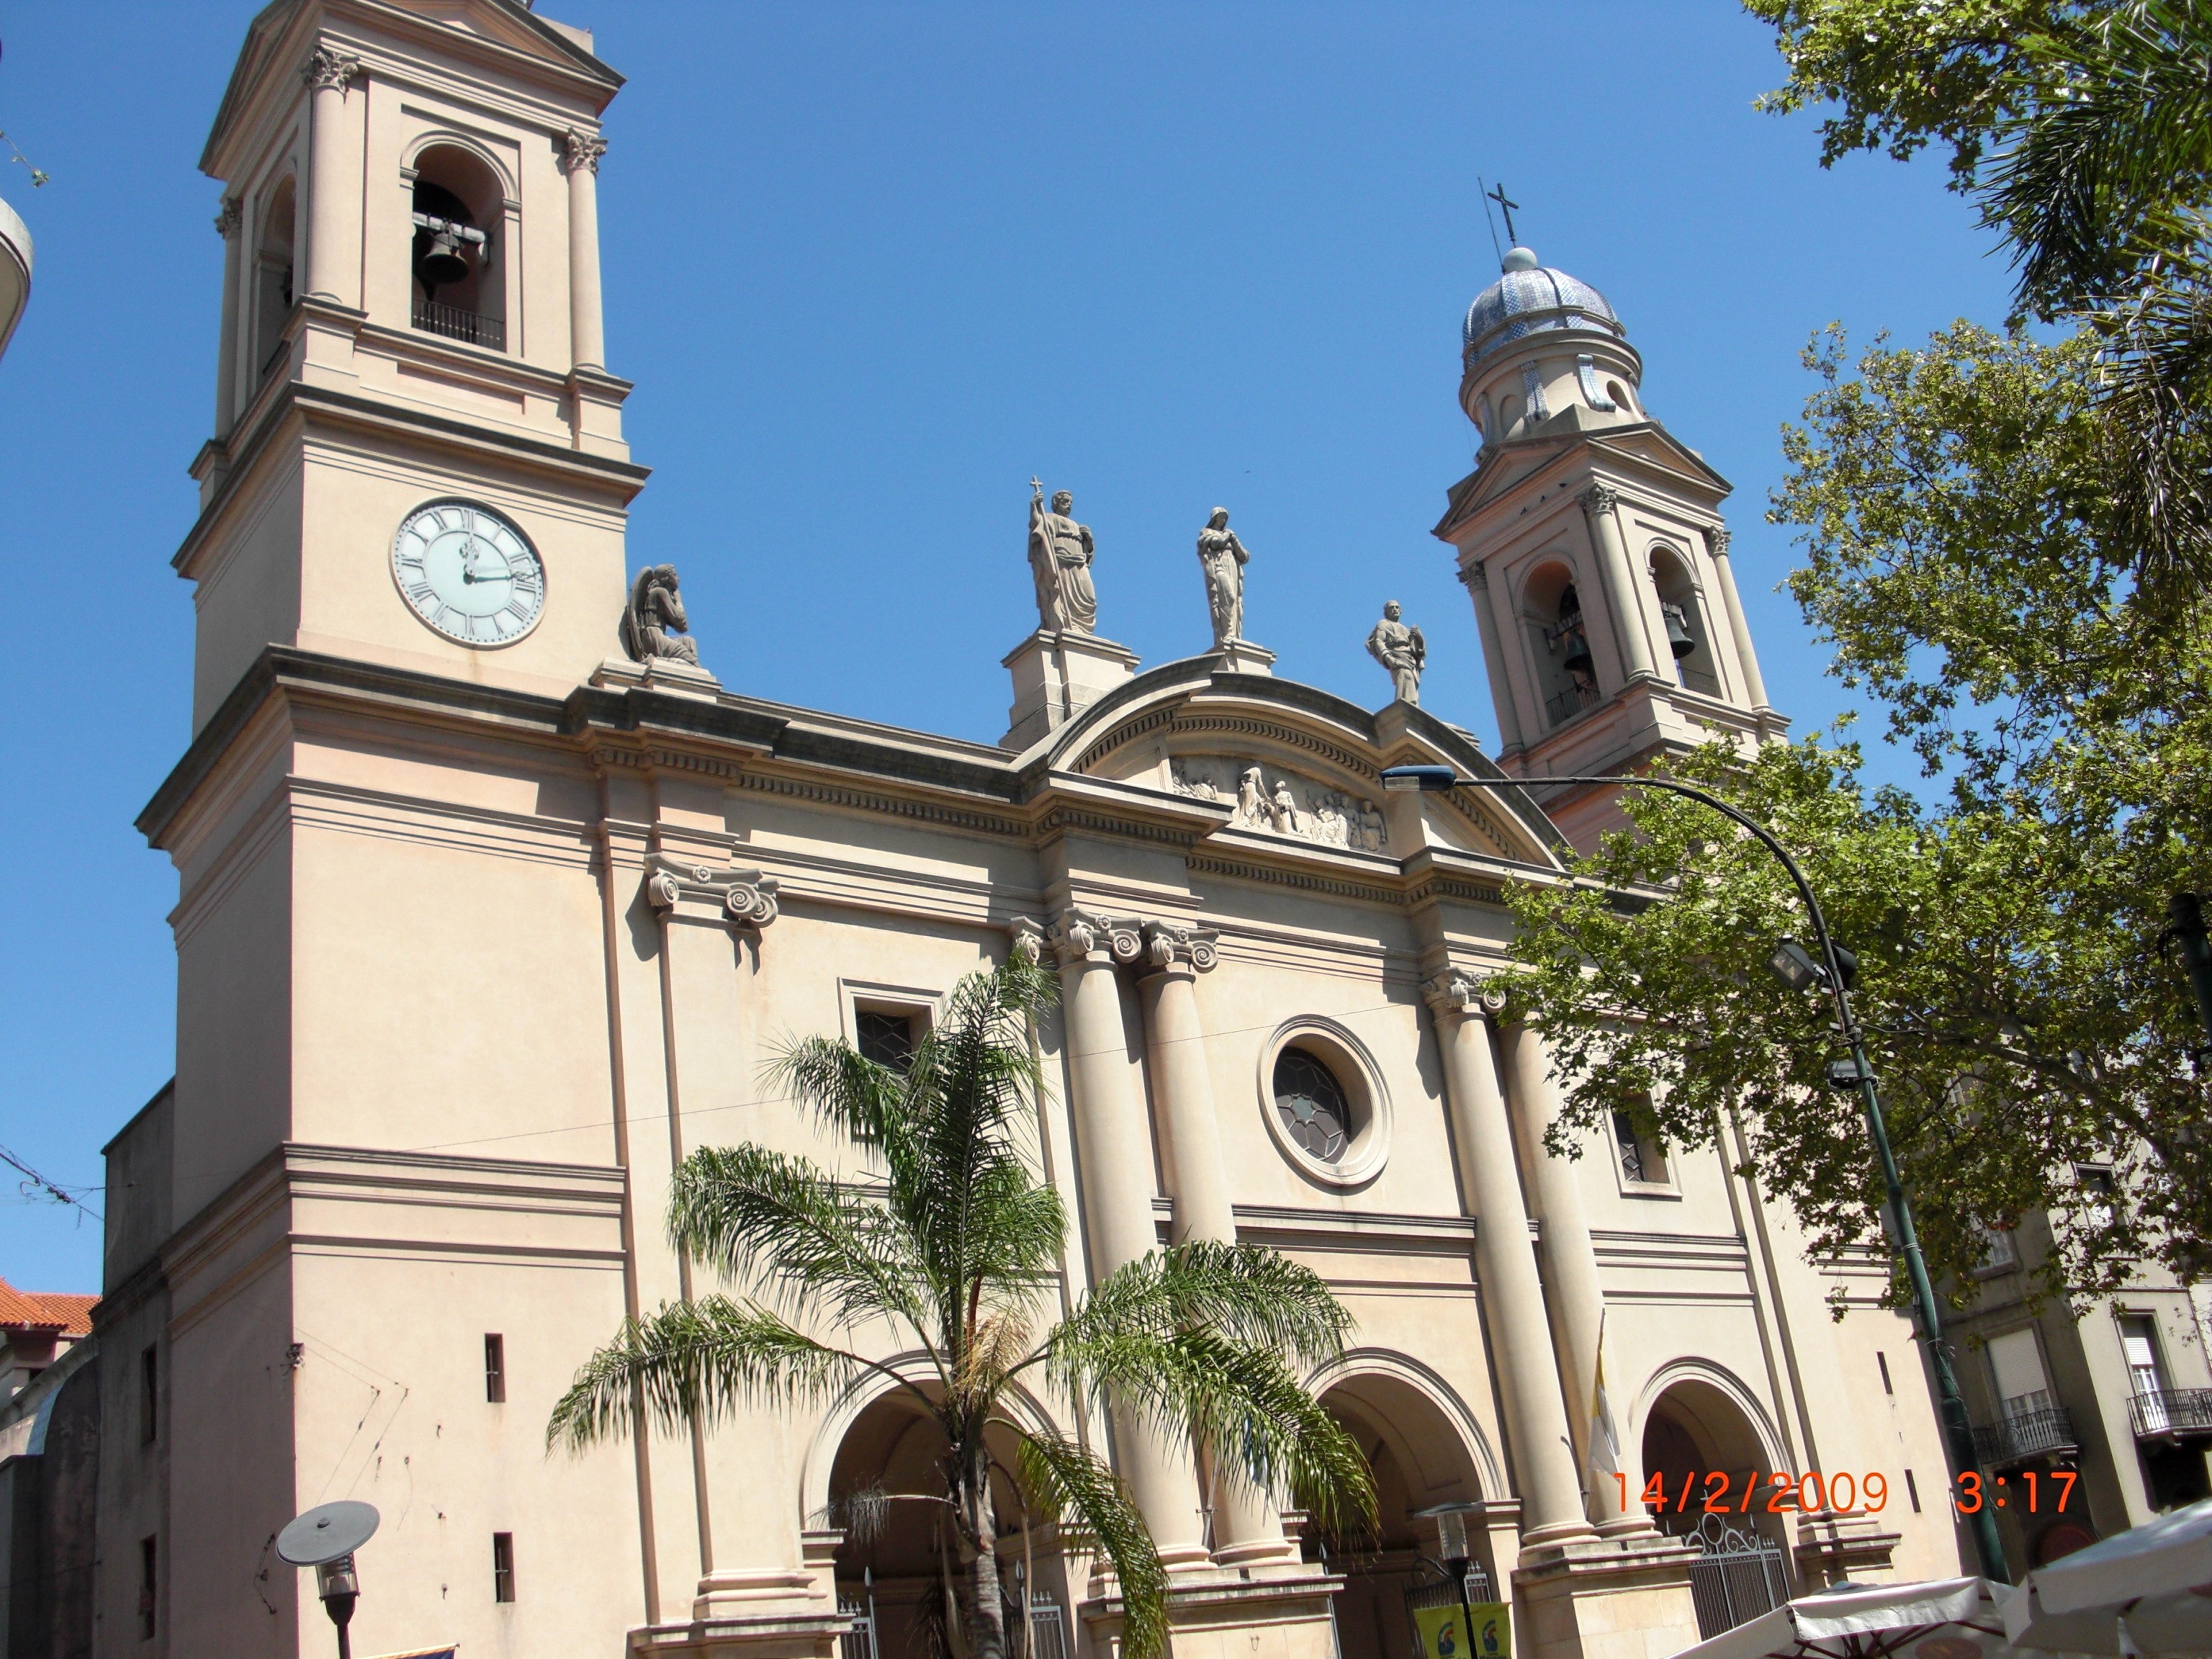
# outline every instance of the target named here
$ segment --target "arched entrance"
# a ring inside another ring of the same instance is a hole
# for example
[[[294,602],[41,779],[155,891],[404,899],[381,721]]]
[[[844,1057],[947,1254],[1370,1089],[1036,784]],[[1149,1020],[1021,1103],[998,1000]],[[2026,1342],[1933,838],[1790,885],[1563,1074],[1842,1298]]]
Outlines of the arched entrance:
[[[935,1501],[947,1490],[941,1469],[946,1443],[938,1423],[911,1395],[900,1389],[879,1395],[858,1413],[840,1439],[830,1472],[826,1522],[846,1534],[834,1557],[840,1607],[860,1621],[845,1640],[842,1659],[963,1659],[966,1643],[957,1630],[951,1595],[960,1563],[945,1506]],[[1069,1659],[1073,1652],[1066,1570],[1054,1528],[1036,1523],[1024,1532],[1023,1496],[1011,1475],[1015,1449],[1011,1436],[994,1438],[994,1495],[1000,1529],[997,1551],[1009,1633],[1009,1659]],[[1029,1593],[1036,1638],[1033,1655],[1018,1597]]]
[[[1353,1433],[1374,1470],[1378,1498],[1376,1527],[1355,1535],[1309,1537],[1308,1557],[1323,1559],[1346,1580],[1334,1606],[1341,1659],[1414,1659],[1418,1651],[1407,1600],[1457,1599],[1433,1564],[1439,1549],[1437,1521],[1425,1511],[1479,1502],[1485,1495],[1475,1454],[1462,1427],[1414,1377],[1385,1371],[1361,1371],[1327,1387],[1321,1403]],[[1470,1516],[1467,1527],[1468,1547],[1480,1574],[1469,1585],[1474,1600],[1492,1599],[1486,1586],[1500,1583],[1487,1536]]]
[[[1692,1590],[1703,1638],[1708,1639],[1787,1601],[1790,1595],[1785,1518],[1768,1511],[1771,1472],[1778,1466],[1754,1424],[1728,1391],[1715,1380],[1686,1375],[1669,1383],[1648,1407],[1641,1448],[1647,1493],[1656,1475],[1663,1501],[1646,1510],[1661,1531],[1696,1543],[1702,1557],[1692,1568]]]

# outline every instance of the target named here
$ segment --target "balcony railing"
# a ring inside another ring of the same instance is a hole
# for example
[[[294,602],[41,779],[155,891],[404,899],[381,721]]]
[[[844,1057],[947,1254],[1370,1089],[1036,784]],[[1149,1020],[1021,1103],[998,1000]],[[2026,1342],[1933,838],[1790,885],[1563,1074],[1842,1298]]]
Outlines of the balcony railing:
[[[1993,1468],[2021,1463],[2041,1457],[2070,1455],[2079,1449],[2066,1407],[2054,1406],[2011,1414],[1991,1425],[1976,1426],[1973,1431],[1978,1461]]]
[[[1595,706],[1600,700],[1599,691],[1594,684],[1577,684],[1548,698],[1546,703],[1547,716],[1550,726],[1556,727],[1585,709]]]
[[[2148,1391],[2134,1395],[2130,1404],[2130,1418],[2134,1434],[2139,1438],[2212,1436],[2212,1389]]]
[[[504,351],[503,320],[483,317],[464,308],[427,301],[416,295],[412,305],[412,326],[450,339],[493,350]]]

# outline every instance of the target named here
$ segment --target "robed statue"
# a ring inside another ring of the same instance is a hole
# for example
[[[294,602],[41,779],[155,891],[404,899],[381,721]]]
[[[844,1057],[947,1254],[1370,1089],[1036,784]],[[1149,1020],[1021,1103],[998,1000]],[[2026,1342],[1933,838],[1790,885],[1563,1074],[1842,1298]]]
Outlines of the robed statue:
[[[1417,705],[1419,684],[1425,665],[1425,641],[1419,628],[1402,623],[1401,605],[1393,599],[1385,604],[1382,617],[1368,636],[1367,650],[1392,676],[1396,700]]]
[[[1197,553],[1206,586],[1216,649],[1243,639],[1244,567],[1251,557],[1234,531],[1228,529],[1229,513],[1224,507],[1216,507],[1197,538]]]
[[[1098,605],[1091,571],[1096,550],[1091,530],[1072,519],[1073,495],[1065,489],[1054,493],[1049,511],[1046,508],[1041,481],[1033,478],[1029,526],[1029,556],[1034,574],[1042,629],[1088,635],[1094,632]]]
[[[688,619],[679,595],[678,574],[672,565],[647,567],[638,574],[620,625],[620,640],[627,654],[635,661],[673,660],[698,666],[697,641],[688,635]]]

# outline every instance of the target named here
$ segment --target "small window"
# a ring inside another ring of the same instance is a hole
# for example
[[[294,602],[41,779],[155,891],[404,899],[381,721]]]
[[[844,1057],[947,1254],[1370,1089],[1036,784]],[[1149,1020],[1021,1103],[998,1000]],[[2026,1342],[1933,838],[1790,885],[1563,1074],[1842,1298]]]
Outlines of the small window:
[[[1620,1170],[1624,1181],[1633,1185],[1666,1185],[1671,1181],[1665,1149],[1647,1109],[1642,1112],[1619,1109],[1611,1115]]]
[[[1276,1110],[1290,1139],[1303,1151],[1322,1164],[1335,1164],[1341,1159],[1348,1142],[1352,1115],[1347,1098],[1334,1075],[1319,1060],[1302,1048],[1285,1048],[1277,1060],[1273,1081]]]
[[[1922,1505],[1913,1472],[1908,1468],[1904,1471],[1908,1494],[1912,1511],[1916,1514],[1922,1513]]]
[[[501,1603],[514,1603],[516,1600],[513,1540],[512,1533],[493,1534],[493,1563],[495,1601]]]
[[[2017,1266],[2017,1254],[2011,1233],[2004,1230],[1984,1226],[1981,1230],[1984,1248],[1983,1258],[1975,1271],[1978,1277],[1990,1277],[2010,1270]]]
[[[2075,1174],[2080,1197],[2079,1206],[2085,1224],[2100,1230],[2111,1226],[2114,1218],[2113,1202],[2117,1196],[2117,1185],[2112,1170],[2106,1166],[2075,1165]]]
[[[158,1432],[158,1361],[156,1346],[149,1346],[142,1351],[140,1361],[140,1387],[138,1404],[139,1437],[142,1444],[155,1442]]]
[[[499,1334],[486,1334],[483,1339],[486,1399],[489,1403],[504,1403],[507,1399],[502,1335]]]
[[[1888,1366],[1887,1363],[1886,1353],[1877,1350],[1876,1357],[1884,1393],[1887,1395],[1893,1395],[1894,1391]]]
[[[157,1539],[149,1534],[140,1541],[141,1583],[138,1601],[138,1633],[141,1640],[151,1640],[156,1632],[157,1583]]]
[[[863,1057],[872,1062],[902,1073],[908,1067],[916,1045],[915,1018],[912,1013],[861,1009],[855,1012],[856,1046]]]

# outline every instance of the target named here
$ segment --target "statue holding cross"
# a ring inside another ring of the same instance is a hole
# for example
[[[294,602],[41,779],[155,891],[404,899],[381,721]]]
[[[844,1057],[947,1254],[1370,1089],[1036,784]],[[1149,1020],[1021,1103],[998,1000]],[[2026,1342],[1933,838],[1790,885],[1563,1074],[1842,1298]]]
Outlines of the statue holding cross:
[[[1041,480],[1033,477],[1029,527],[1029,556],[1035,580],[1042,629],[1087,635],[1094,633],[1098,605],[1091,573],[1096,550],[1091,529],[1072,519],[1073,495],[1065,489],[1055,492],[1048,510]]]

